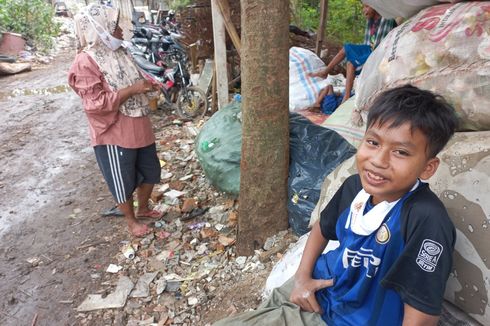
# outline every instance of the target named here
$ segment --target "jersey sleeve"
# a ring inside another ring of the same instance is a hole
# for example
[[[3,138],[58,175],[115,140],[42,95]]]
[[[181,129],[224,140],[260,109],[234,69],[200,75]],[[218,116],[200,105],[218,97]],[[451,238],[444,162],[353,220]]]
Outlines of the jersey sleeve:
[[[337,221],[341,213],[350,206],[351,203],[362,187],[359,176],[357,174],[347,178],[321,213],[320,216],[320,226],[321,232],[324,238],[330,240],[338,240],[336,233],[336,227]]]
[[[420,311],[432,315],[440,315],[445,288],[452,264],[452,255],[456,236],[454,227],[443,205],[435,195],[427,189],[423,194],[423,200],[418,201],[409,207],[402,226],[402,231],[405,241],[405,246],[401,255],[392,266],[385,277],[381,282],[382,286],[395,290],[400,296],[403,302]]]

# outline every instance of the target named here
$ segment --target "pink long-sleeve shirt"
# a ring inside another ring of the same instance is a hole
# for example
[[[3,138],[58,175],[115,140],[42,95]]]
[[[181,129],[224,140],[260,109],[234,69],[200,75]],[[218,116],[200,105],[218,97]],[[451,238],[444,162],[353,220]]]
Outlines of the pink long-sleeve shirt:
[[[148,146],[155,142],[155,138],[153,132],[151,122],[148,116],[135,118],[126,116],[119,112],[120,98],[117,92],[112,91],[101,73],[97,64],[87,53],[81,52],[76,57],[68,73],[68,82],[71,87],[82,99],[84,109],[88,119],[92,146],[101,145],[116,145],[125,148],[139,148]]]

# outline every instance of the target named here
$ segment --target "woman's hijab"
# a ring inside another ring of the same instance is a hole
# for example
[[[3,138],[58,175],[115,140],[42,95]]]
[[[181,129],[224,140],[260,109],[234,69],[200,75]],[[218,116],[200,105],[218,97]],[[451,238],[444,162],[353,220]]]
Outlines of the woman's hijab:
[[[90,4],[75,16],[75,30],[77,38],[77,49],[86,53],[96,62],[100,70],[112,91],[116,91],[122,89],[131,85],[142,78],[137,68],[132,60],[121,46],[122,41],[112,36],[118,25],[119,15],[119,11],[111,7],[97,4]],[[119,111],[126,116],[135,117],[147,116],[150,112],[147,95],[139,94],[130,97],[127,101],[120,105]]]

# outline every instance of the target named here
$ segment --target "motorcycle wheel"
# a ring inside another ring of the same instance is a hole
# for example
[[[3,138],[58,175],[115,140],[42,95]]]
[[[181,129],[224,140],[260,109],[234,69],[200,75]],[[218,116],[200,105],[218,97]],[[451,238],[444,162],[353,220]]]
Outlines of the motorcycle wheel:
[[[187,93],[181,90],[178,96],[177,101],[177,111],[178,115],[182,118],[200,118],[204,116],[208,110],[209,106],[207,98],[203,90],[196,86],[187,87]]]

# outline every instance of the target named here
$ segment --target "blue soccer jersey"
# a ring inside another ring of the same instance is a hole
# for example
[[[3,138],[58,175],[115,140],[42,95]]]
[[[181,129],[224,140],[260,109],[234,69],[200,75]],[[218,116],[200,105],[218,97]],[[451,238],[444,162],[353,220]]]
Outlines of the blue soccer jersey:
[[[333,201],[322,215],[321,226],[323,235],[327,238],[339,240],[340,246],[335,250],[320,256],[315,266],[313,277],[317,279],[335,279],[334,286],[318,291],[317,298],[324,312],[322,317],[329,326],[360,325],[402,325],[404,305],[406,303],[423,312],[435,315],[439,313],[443,295],[451,264],[451,255],[454,244],[454,227],[435,195],[427,197],[432,207],[422,214],[418,209],[412,209],[420,195],[432,194],[428,188],[427,184],[421,183],[419,187],[399,200],[386,216],[378,229],[369,235],[363,236],[354,233],[351,229],[348,219],[350,208],[339,202],[342,196],[334,196]],[[351,201],[359,189],[360,181],[357,176],[347,180],[339,191],[345,198],[346,192]],[[437,224],[442,232],[431,230],[419,230],[425,226],[432,228]],[[332,211],[342,210],[333,224]],[[424,216],[433,212],[442,216]],[[427,206],[424,199],[419,206],[423,207]]]

